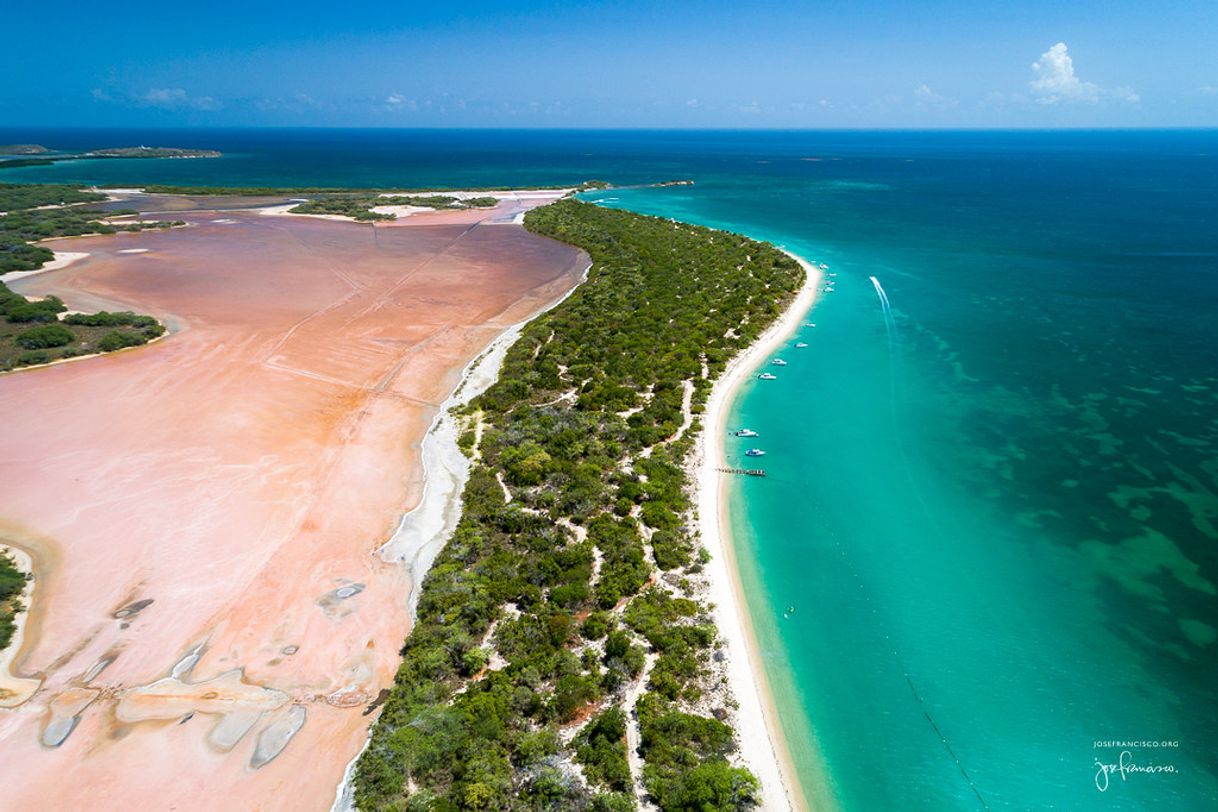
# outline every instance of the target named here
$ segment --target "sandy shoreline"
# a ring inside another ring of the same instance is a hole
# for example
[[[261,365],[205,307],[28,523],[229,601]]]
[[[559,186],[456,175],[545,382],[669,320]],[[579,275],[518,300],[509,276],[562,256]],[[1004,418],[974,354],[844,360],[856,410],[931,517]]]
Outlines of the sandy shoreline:
[[[0,282],[9,283],[24,278],[65,268],[74,263],[89,256],[86,252],[77,252],[55,251],[53,260],[45,263],[38,269],[26,271],[11,271],[0,275]]]
[[[15,630],[8,646],[0,652],[0,708],[16,707],[26,700],[39,686],[39,680],[20,677],[13,673],[11,667],[19,658],[22,653],[26,627],[31,615],[33,598],[36,587],[36,581],[32,576],[34,572],[34,565],[32,556],[21,548],[11,544],[0,543],[0,555],[8,555],[18,570],[31,576],[27,582],[20,597],[24,609],[16,614],[14,621]]]
[[[732,361],[714,386],[708,401],[697,452],[696,500],[702,542],[713,555],[708,567],[716,620],[728,651],[728,673],[739,708],[735,718],[742,756],[761,783],[763,810],[801,810],[809,808],[784,738],[751,623],[732,546],[724,490],[728,479],[715,469],[723,463],[723,446],[728,411],[739,384],[755,373],[760,362],[790,338],[813,303],[824,273],[814,264],[785,251],[802,265],[807,275],[805,283],[782,317],[763,333],[755,343]]]

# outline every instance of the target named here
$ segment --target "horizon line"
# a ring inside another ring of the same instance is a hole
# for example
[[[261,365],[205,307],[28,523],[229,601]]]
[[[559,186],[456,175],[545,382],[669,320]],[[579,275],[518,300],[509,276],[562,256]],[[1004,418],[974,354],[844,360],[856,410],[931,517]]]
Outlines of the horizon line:
[[[1210,125],[1160,125],[1126,126],[1070,125],[1056,126],[977,126],[805,127],[737,127],[731,126],[709,127],[655,126],[576,126],[566,127],[479,125],[457,126],[424,125],[410,126],[359,126],[316,124],[308,125],[270,124],[193,125],[187,124],[119,124],[91,125],[25,124],[0,126],[0,131],[42,130],[327,130],[408,131],[485,131],[558,132],[1001,132],[1142,132],[1165,131],[1218,131],[1217,123]]]

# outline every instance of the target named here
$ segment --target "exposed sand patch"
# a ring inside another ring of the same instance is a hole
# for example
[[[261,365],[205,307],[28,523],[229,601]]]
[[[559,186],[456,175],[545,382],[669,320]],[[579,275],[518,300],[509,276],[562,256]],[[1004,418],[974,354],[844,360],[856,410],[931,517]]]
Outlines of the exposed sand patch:
[[[371,208],[371,212],[382,214],[391,214],[400,219],[416,214],[431,212],[436,211],[428,207],[424,207],[407,205],[379,205]]]
[[[20,279],[65,268],[72,264],[90,255],[85,252],[55,251],[53,260],[44,264],[42,268],[26,271],[12,271],[0,275],[0,282],[7,284]]]
[[[22,293],[61,295],[73,308],[135,309],[162,317],[176,332],[155,346],[0,379],[0,408],[9,436],[0,470],[7,483],[2,519],[51,540],[55,566],[39,576],[36,604],[45,610],[17,665],[21,674],[45,674],[42,688],[19,709],[0,712],[0,779],[14,808],[89,808],[110,799],[132,808],[273,809],[325,808],[374,718],[362,711],[392,679],[409,622],[407,569],[375,554],[423,492],[420,441],[467,367],[498,335],[570,291],[587,263],[575,249],[518,230],[439,222],[385,229],[306,218],[269,218],[229,212],[230,225],[214,225],[215,215],[189,213],[192,229],[142,234],[147,256],[117,255],[108,236],[74,240],[94,256],[77,270],[22,280]]]
[[[387,205],[371,207],[371,211],[384,214],[393,214],[399,219],[392,221],[378,221],[374,225],[379,228],[423,224],[431,225],[448,224],[522,225],[524,215],[529,209],[560,199],[574,190],[561,188],[524,191],[504,191],[382,192],[379,197],[418,196],[434,194],[463,199],[478,197],[495,197],[498,202],[493,208],[477,209],[436,209],[405,205]],[[343,215],[294,213],[290,210],[305,199],[299,199],[290,203],[267,206],[256,209],[261,215],[303,217],[338,221],[355,222],[352,218]]]

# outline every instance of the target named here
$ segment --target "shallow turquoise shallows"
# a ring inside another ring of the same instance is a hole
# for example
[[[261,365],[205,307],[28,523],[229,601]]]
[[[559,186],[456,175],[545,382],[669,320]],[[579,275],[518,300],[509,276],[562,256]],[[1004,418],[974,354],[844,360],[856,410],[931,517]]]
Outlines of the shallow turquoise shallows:
[[[766,133],[194,131],[109,135],[110,141],[220,148],[229,156],[215,161],[81,162],[5,172],[0,179],[288,185],[567,183],[593,177],[630,184],[692,177],[695,186],[609,190],[588,196],[605,204],[743,232],[829,264],[837,288],[815,306],[769,381],[751,380],[735,398],[730,425],[757,430],[759,438],[727,440],[733,462],[750,446],[764,449],[767,478],[734,480],[729,503],[740,569],[791,749],[807,795],[846,810],[1213,810],[1218,805],[1218,132]],[[77,131],[48,146],[100,146],[97,133]],[[51,142],[55,133],[0,133],[0,142]],[[1098,766],[1118,762],[1127,749],[1125,776]]]
[[[732,405],[730,425],[758,430],[760,438],[727,440],[731,462],[743,462],[746,447],[764,448],[765,480],[740,478],[731,489],[729,507],[741,573],[786,731],[808,795],[848,810],[931,809],[1218,809],[1216,630],[1218,439],[1218,138],[1211,137],[1208,157],[1151,150],[1065,151],[1049,137],[1041,150],[922,154],[900,149],[779,176],[713,178],[693,188],[598,193],[615,205],[749,233],[828,264],[837,288],[818,303],[783,351],[777,380],[748,382]],[[1119,762],[1122,746],[1094,746],[1114,740],[1179,742],[1175,748],[1131,747],[1127,764],[1171,766],[1178,772],[1103,774],[1097,763]]]

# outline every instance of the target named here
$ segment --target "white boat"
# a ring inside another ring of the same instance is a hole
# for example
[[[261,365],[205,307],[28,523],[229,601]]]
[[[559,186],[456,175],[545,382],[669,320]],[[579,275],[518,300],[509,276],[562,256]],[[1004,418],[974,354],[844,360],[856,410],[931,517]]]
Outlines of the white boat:
[[[776,358],[770,361],[771,365],[778,366],[783,366],[788,365],[786,361],[780,358]]]
[[[817,327],[815,323],[809,323],[811,322],[803,324],[806,327],[813,328]]]
[[[837,275],[836,271],[828,274],[829,277],[836,277]]]
[[[826,293],[833,292],[834,289],[831,287],[825,287],[822,291]]]
[[[760,380],[774,380],[778,377],[768,372],[767,373],[763,373],[758,376]]]
[[[798,342],[795,344],[795,348],[805,348],[809,345],[805,342]]]
[[[822,262],[823,263],[819,263],[819,268],[823,270],[828,270],[829,266],[826,264]]]
[[[755,437],[759,436],[757,432],[746,428],[747,429],[741,429],[735,432],[735,436],[740,437]]]
[[[764,456],[766,452],[761,449],[753,448],[749,449],[745,452],[746,456],[753,457],[757,457]]]

